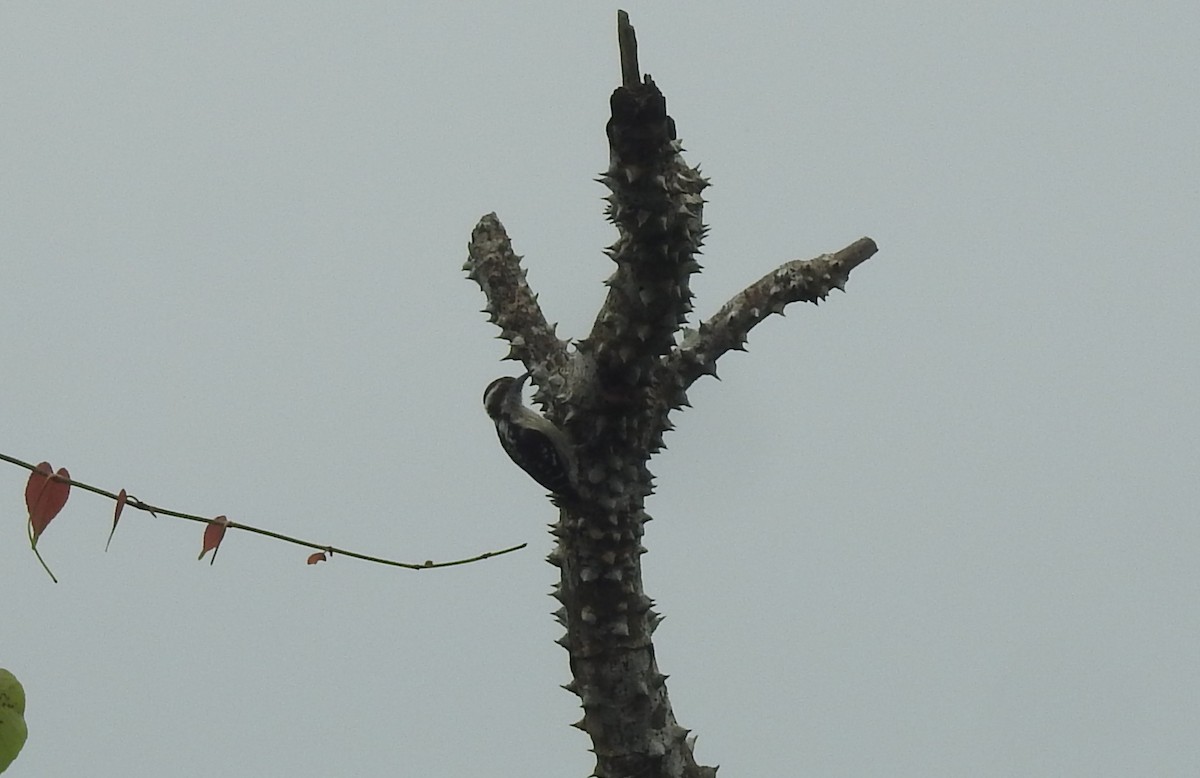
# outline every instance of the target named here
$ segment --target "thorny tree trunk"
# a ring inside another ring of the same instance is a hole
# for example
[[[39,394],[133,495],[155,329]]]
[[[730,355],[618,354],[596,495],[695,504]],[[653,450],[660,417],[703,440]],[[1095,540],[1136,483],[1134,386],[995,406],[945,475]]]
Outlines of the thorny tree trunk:
[[[703,374],[715,374],[716,359],[731,349],[742,349],[749,329],[794,301],[819,302],[834,288],[842,289],[851,270],[877,252],[874,242],[866,237],[831,255],[785,263],[732,298],[716,314],[692,330],[684,326],[692,309],[689,283],[706,230],[702,222],[704,178],[685,163],[663,95],[648,75],[640,77],[632,26],[623,12],[617,14],[623,84],[613,92],[609,125],[610,165],[600,180],[609,190],[607,215],[618,231],[617,241],[606,252],[617,267],[591,333],[571,350],[545,320],[504,229],[494,214],[485,215],[473,232],[465,271],[482,287],[490,316],[512,347],[508,356],[531,368],[545,416],[569,433],[579,462],[579,500],[560,500],[559,519],[553,530],[558,545],[548,558],[562,574],[554,593],[562,606],[554,613],[567,632],[559,641],[569,652],[572,680],[564,686],[580,698],[584,717],[575,725],[591,736],[598,778],[708,778],[717,769],[696,764],[688,731],[676,721],[650,637],[660,619],[643,589],[641,563],[645,497],[653,491],[648,459],[661,448],[671,412],[687,406],[686,389]]]

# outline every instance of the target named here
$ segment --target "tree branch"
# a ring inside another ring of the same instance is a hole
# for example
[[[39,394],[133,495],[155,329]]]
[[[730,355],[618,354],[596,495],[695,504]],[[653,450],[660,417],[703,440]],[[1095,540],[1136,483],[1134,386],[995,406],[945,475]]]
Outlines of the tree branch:
[[[782,265],[733,297],[711,317],[699,325],[699,330],[689,330],[681,343],[668,360],[667,368],[678,376],[683,388],[690,386],[699,376],[716,373],[716,361],[729,350],[743,350],[749,331],[773,313],[781,313],[788,304],[799,301],[819,303],[834,289],[844,290],[850,272],[875,254],[878,249],[873,240],[864,237],[836,252],[808,260],[793,260]]]
[[[690,277],[701,268],[696,261],[708,229],[703,225],[703,190],[709,182],[683,160],[673,120],[667,113],[665,98],[648,74],[640,85],[618,87],[610,97],[611,117],[606,127],[610,150],[609,170],[598,180],[610,189],[605,214],[618,230],[617,240],[605,252],[618,267],[605,283],[610,289],[587,338],[577,344],[578,351],[594,365],[599,392],[605,396],[632,398],[647,389],[660,359],[675,346],[675,334],[692,310]]]
[[[627,11],[618,10],[618,38],[622,83],[623,87],[634,87],[641,83],[641,79],[638,61],[636,34],[632,26]]]
[[[527,367],[544,364],[551,372],[559,370],[566,362],[566,343],[555,335],[555,326],[548,323],[526,279],[526,272],[520,265],[521,257],[514,253],[508,234],[494,212],[481,218],[471,235],[468,260],[462,267],[469,278],[479,285],[487,301],[483,311],[489,315],[489,320],[500,328],[500,336],[511,344],[505,359],[521,360]]]

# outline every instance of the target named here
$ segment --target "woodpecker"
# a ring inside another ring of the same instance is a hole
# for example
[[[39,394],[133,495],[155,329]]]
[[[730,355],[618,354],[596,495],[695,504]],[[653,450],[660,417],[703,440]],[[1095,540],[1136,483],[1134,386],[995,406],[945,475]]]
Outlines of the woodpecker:
[[[564,432],[541,415],[524,406],[522,394],[524,384],[532,373],[528,371],[517,377],[506,376],[495,379],[485,389],[483,403],[487,413],[493,420],[502,446],[511,459],[538,483],[557,496],[572,497],[576,495],[574,483],[574,458],[571,447]]]

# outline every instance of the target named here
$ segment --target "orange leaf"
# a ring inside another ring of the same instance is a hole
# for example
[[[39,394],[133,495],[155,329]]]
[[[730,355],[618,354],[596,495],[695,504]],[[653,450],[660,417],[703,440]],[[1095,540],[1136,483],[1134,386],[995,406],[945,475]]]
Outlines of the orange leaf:
[[[327,556],[325,552],[317,552],[308,556],[307,561],[307,565],[316,565],[318,562],[327,561]]]
[[[213,554],[210,560],[210,565],[214,562],[217,551],[226,531],[229,521],[225,515],[221,515],[209,521],[203,534],[202,549],[198,559],[202,559],[209,550],[213,550]]]
[[[107,551],[118,524],[119,519],[127,501],[127,494],[126,490],[122,488],[118,494],[116,502],[112,528],[106,544],[105,550]]]
[[[64,507],[69,495],[69,472],[64,468],[60,468],[57,474],[53,473],[51,465],[47,462],[42,462],[32,471],[26,486],[25,497],[29,518],[30,541],[35,545],[39,536]]]

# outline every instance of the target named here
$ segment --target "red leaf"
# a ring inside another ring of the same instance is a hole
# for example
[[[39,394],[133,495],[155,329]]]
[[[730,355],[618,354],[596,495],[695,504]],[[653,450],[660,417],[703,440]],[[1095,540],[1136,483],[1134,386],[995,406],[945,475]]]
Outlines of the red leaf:
[[[217,551],[222,540],[229,522],[226,516],[221,515],[209,521],[203,534],[202,549],[198,559],[202,559],[205,554],[212,549],[213,554],[210,560],[210,565],[214,562]]]
[[[126,490],[122,488],[118,494],[116,502],[112,528],[106,544],[105,550],[107,551],[118,524],[119,519],[127,501],[127,494]]]
[[[70,488],[68,471],[64,468],[60,468],[57,474],[53,473],[51,465],[47,462],[42,462],[32,471],[26,486],[25,495],[29,518],[29,528],[31,541],[35,546],[39,536],[64,507],[69,495]]]
[[[316,565],[318,562],[327,561],[327,556],[325,552],[317,552],[308,556],[307,561],[307,565]]]

